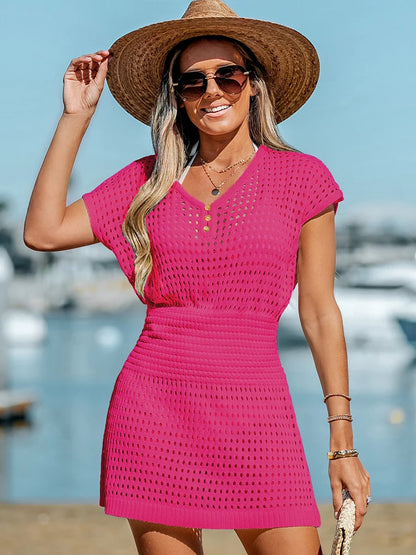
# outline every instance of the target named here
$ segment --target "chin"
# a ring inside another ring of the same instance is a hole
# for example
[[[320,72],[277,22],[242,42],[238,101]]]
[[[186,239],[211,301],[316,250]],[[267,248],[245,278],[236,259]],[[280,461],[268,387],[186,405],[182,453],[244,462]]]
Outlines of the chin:
[[[241,127],[243,123],[233,124],[225,121],[223,122],[213,122],[209,125],[202,125],[198,127],[199,131],[208,135],[213,135],[213,136],[233,134],[237,132]]]

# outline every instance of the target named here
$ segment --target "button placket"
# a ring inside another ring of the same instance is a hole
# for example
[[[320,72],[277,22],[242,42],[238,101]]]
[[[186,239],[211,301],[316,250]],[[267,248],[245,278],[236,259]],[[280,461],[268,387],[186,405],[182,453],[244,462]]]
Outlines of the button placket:
[[[204,207],[206,212],[205,217],[204,215],[204,220],[207,222],[211,221],[212,218],[209,212],[210,212],[211,208],[211,204],[207,203],[206,203]],[[206,224],[203,228],[204,232],[208,232],[210,229],[209,225],[206,222]]]

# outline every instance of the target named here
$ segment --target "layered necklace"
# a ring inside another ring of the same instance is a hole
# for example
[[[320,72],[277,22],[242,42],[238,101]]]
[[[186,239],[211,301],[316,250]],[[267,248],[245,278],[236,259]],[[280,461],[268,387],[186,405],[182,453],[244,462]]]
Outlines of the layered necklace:
[[[210,193],[214,196],[220,195],[220,190],[237,172],[241,167],[252,159],[257,149],[254,149],[252,153],[244,158],[232,164],[225,168],[218,170],[213,167],[206,161],[202,158],[201,154],[198,154],[202,164],[202,168],[207,177],[211,183],[213,187]],[[209,173],[208,169],[218,174],[224,174],[232,170],[224,180],[220,183],[216,184]]]

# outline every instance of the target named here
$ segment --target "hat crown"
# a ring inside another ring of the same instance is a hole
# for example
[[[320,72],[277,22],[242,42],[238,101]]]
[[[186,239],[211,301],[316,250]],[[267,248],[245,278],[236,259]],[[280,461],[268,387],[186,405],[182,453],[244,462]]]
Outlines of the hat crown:
[[[238,17],[236,13],[232,10],[223,2],[219,0],[194,0],[188,7],[186,11],[182,17],[182,19],[200,18],[217,17],[234,17],[232,18]]]

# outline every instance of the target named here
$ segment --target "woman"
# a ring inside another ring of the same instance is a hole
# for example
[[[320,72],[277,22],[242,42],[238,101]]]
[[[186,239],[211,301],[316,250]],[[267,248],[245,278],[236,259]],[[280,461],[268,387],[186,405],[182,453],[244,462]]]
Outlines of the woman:
[[[147,308],[144,330],[118,376],[110,404],[103,444],[100,502],[108,514],[128,518],[139,553],[202,553],[200,528],[234,528],[249,554],[321,554],[317,531],[320,521],[285,375],[276,348],[277,324],[297,281],[299,290],[299,314],[321,381],[330,420],[330,478],[336,514],[342,505],[342,489],[348,489],[356,504],[356,530],[361,525],[370,492],[369,478],[354,449],[349,406],[347,363],[341,317],[333,295],[335,259],[334,213],[343,194],[322,162],[283,144],[274,125],[296,111],[312,93],[318,77],[318,59],[312,44],[296,31],[272,23],[240,18],[219,0],[196,0],[180,20],[151,25],[120,38],[111,49],[73,59],[64,77],[64,111],[36,182],[28,210],[25,229],[25,244],[37,250],[66,250],[100,241],[115,252],[121,267]],[[156,155],[133,162],[73,204],[66,206],[67,188],[76,153],[99,100],[106,76],[113,95],[136,118],[151,125]]]

